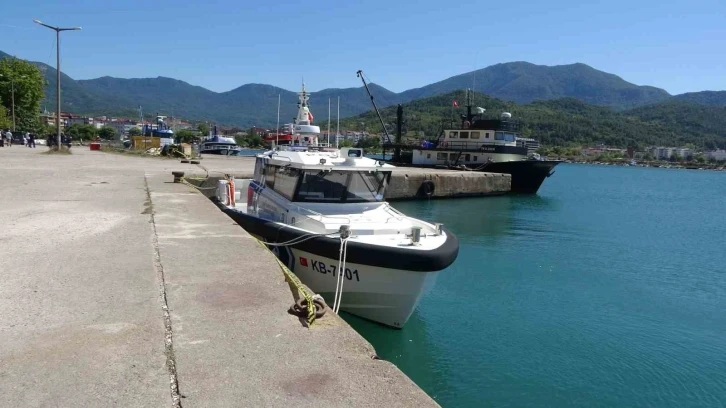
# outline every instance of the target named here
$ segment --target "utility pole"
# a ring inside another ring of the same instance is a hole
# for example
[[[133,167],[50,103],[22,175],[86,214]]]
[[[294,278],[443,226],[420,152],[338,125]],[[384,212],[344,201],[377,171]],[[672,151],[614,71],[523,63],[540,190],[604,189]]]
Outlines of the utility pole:
[[[15,112],[14,93],[14,83],[15,79],[13,75],[8,79],[10,79],[11,87],[11,107],[12,115],[13,127],[13,131],[16,131],[16,116]],[[23,75],[24,76],[20,76],[20,79],[23,79],[27,77]],[[4,75],[0,75],[1,78]]]
[[[35,23],[56,31],[57,59],[56,73],[57,87],[57,107],[56,118],[57,140],[57,147],[59,151],[61,147],[61,88],[60,81],[61,77],[60,58],[60,31],[68,31],[81,30],[81,27],[64,28],[47,25],[36,19],[37,20],[33,20]]]

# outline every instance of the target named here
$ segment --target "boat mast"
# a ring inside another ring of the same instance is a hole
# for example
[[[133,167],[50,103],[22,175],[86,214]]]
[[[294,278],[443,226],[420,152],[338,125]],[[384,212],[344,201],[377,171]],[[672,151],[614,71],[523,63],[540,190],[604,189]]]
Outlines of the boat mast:
[[[281,94],[278,94],[277,116],[276,135],[276,147],[279,146],[279,131],[280,111],[280,104]]]
[[[373,97],[363,76],[362,70],[357,70],[357,76],[360,77],[367,92],[370,98],[372,104],[382,126],[384,133],[389,144],[391,143],[391,139],[389,134],[383,121],[379,111],[374,101],[374,97]]]
[[[328,120],[327,139],[327,143],[329,147],[330,145],[330,137],[331,117],[331,100],[329,97],[329,101]]]

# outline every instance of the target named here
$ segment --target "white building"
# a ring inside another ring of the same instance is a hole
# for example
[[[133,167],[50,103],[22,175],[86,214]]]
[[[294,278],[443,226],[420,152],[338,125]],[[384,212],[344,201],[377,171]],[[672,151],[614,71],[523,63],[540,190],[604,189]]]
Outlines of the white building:
[[[684,159],[688,159],[692,158],[693,154],[693,150],[689,148],[677,148],[673,150],[673,154],[678,156],[679,157]]]
[[[706,157],[708,160],[725,161],[726,161],[726,150],[717,150],[713,151],[710,151],[706,153]]]

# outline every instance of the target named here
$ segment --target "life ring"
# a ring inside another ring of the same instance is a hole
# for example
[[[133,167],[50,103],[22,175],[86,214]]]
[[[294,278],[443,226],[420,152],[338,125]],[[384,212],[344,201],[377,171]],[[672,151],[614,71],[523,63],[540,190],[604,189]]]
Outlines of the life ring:
[[[435,191],[435,185],[433,181],[431,180],[424,180],[421,185],[420,192],[421,190],[422,195],[429,198],[432,197]]]

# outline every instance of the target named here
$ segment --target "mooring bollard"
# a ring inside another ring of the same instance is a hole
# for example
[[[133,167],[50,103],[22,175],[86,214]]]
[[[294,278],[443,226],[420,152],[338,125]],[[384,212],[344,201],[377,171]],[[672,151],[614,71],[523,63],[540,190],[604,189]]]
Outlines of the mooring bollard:
[[[180,183],[184,175],[184,172],[178,171],[173,171],[172,174],[174,177],[174,183]]]

